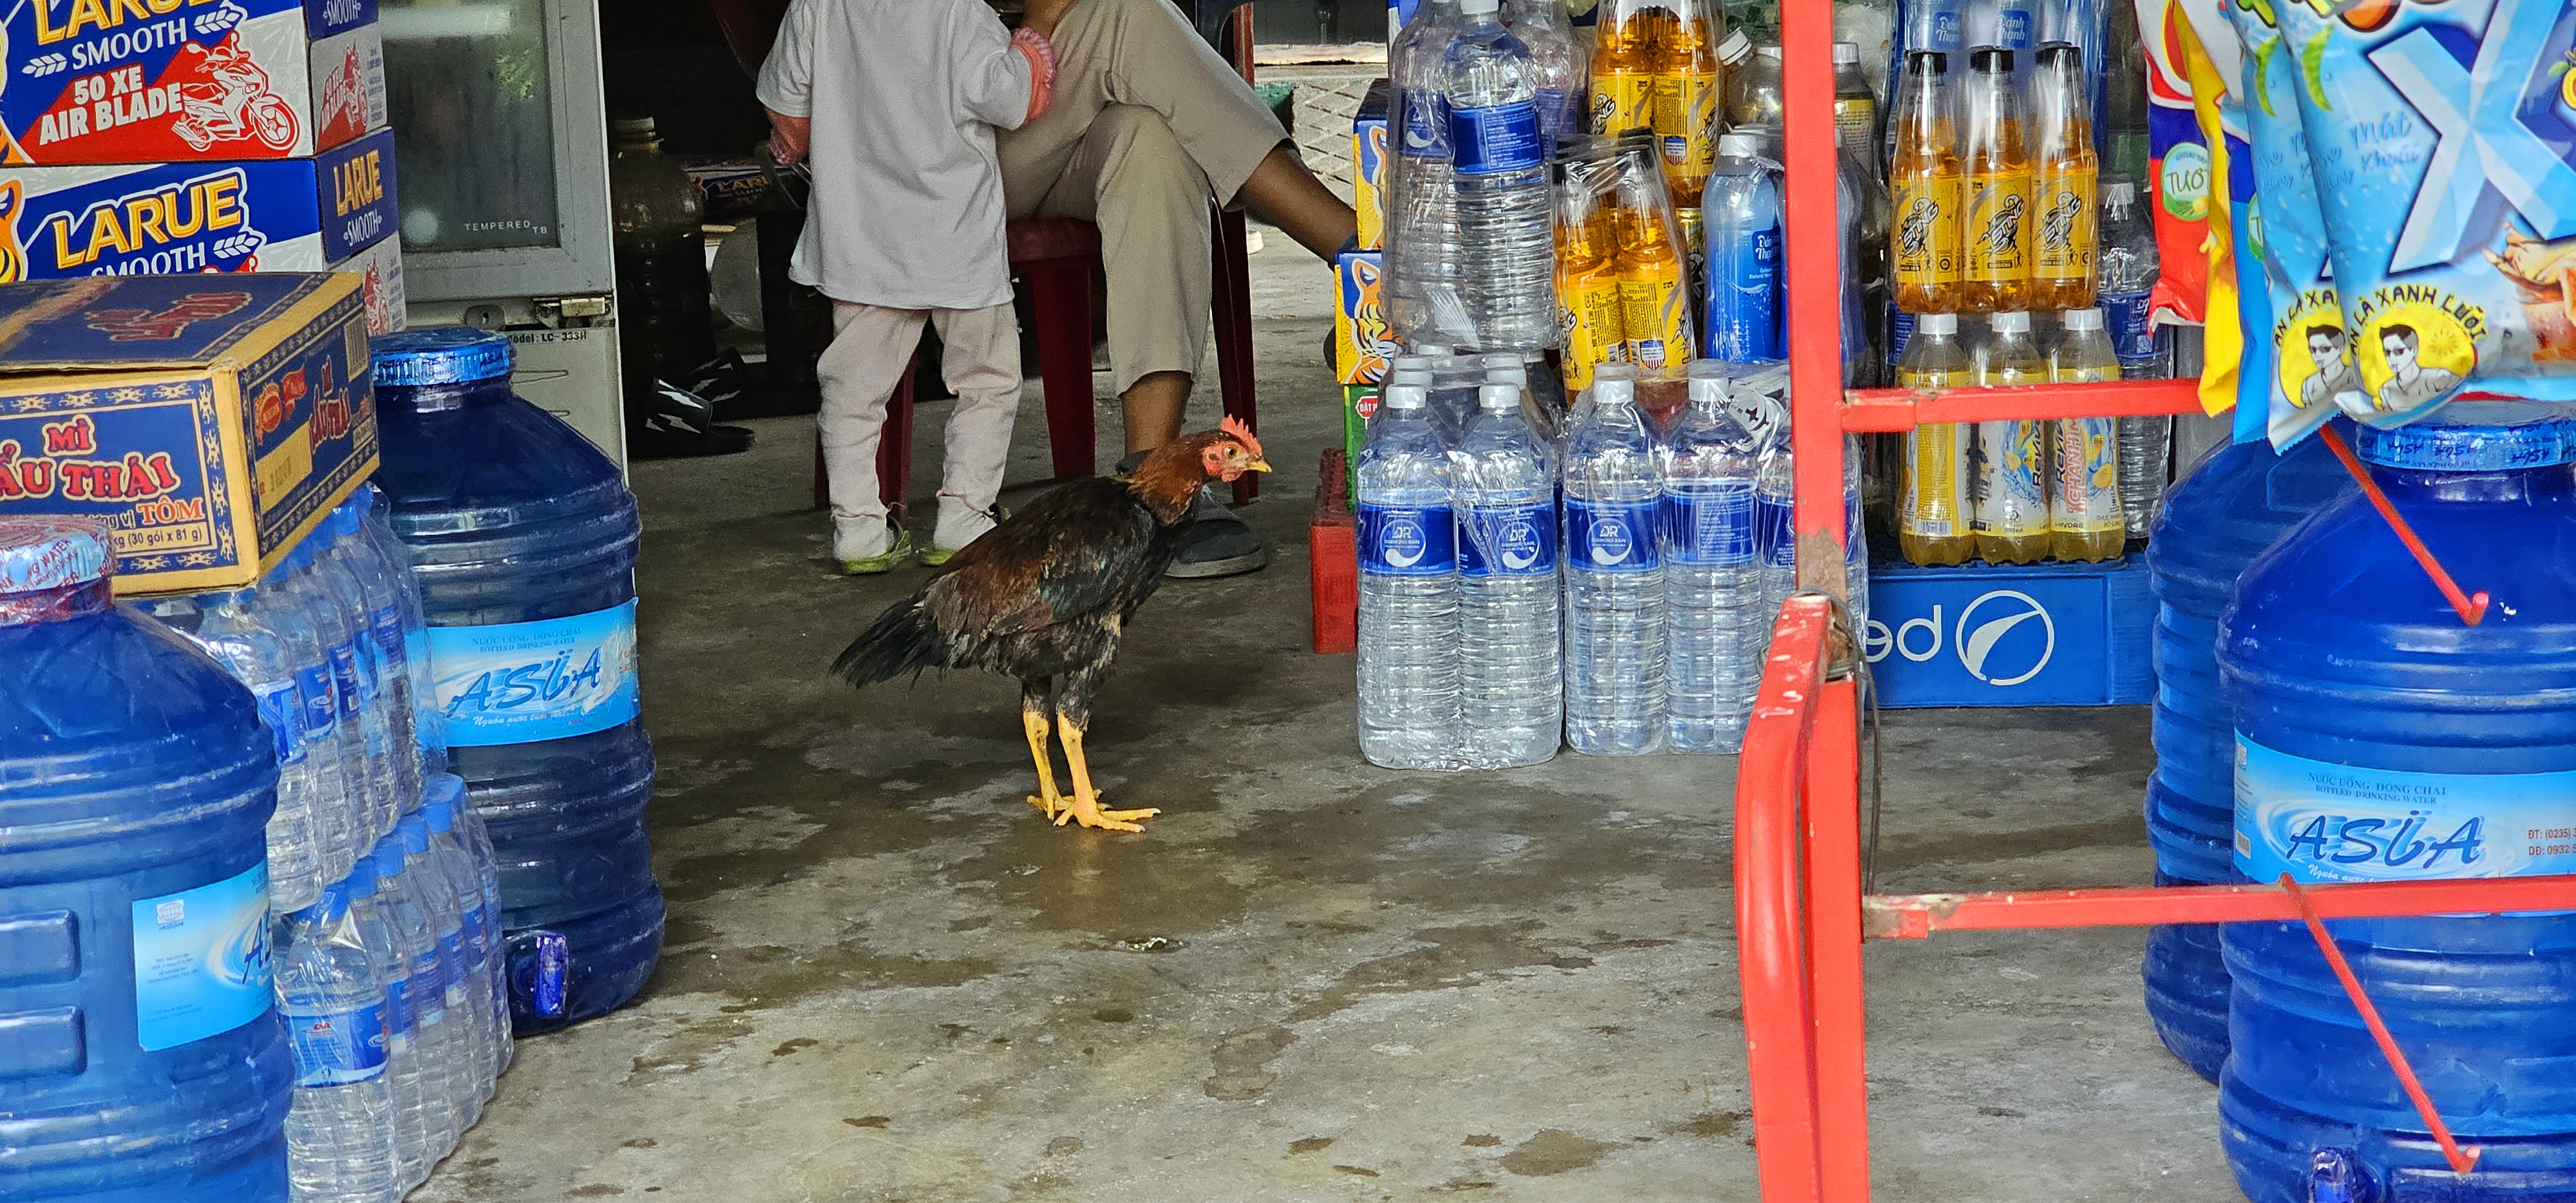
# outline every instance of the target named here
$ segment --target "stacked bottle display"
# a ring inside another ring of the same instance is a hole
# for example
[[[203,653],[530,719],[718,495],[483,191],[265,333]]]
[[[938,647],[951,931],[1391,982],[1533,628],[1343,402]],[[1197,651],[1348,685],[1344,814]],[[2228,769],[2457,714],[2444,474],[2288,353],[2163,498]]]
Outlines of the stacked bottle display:
[[[2013,50],[1984,45],[1969,52],[1966,82],[1954,86],[1952,55],[1928,49],[1905,54],[1890,129],[1888,258],[1894,315],[1889,341],[1900,388],[2111,380],[2165,374],[2139,304],[2155,270],[2152,232],[2137,218],[2130,184],[2100,181],[2082,51],[2071,43],[2051,42],[2032,52],[2026,121]],[[1906,438],[1896,525],[1906,560],[1926,565],[2109,559],[2128,537],[2142,536],[2162,491],[2170,421],[2081,419],[2055,422],[1995,422],[1924,427]],[[2034,339],[2034,319],[2059,331],[2047,356]]]
[[[1631,366],[1641,378],[1679,381],[1694,357],[1695,335],[1688,264],[1689,252],[1652,139],[1641,129],[1594,139],[1567,147],[1555,169],[1557,323],[1564,334],[1563,368],[1566,387],[1578,391],[1589,387],[1596,370],[1609,363]]]
[[[1360,570],[1359,737],[1368,760],[1391,768],[1496,768],[1544,762],[1563,745],[1594,755],[1739,751],[1774,616],[1795,586],[1792,480],[1784,371],[1731,379],[1720,364],[1694,364],[1687,387],[1691,404],[1665,435],[1636,405],[1637,375],[1626,365],[1605,365],[1552,443],[1532,420],[1525,368],[1493,364],[1462,427],[1443,422],[1436,397],[1458,386],[1441,360],[1399,359],[1356,466]],[[1846,439],[1846,487],[1855,611],[1866,615],[1865,541],[1860,534],[1858,445]]]

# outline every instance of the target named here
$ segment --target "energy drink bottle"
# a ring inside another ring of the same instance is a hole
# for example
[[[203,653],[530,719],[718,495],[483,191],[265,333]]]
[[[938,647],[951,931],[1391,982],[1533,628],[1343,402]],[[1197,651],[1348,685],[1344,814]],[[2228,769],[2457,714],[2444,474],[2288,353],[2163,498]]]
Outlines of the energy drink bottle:
[[[2009,312],[2029,309],[2031,266],[2029,251],[2031,177],[2017,92],[2013,82],[2013,54],[2010,50],[1982,47],[1971,52],[1971,71],[1963,93],[1964,131],[1961,155],[1966,193],[1960,309],[1971,312]]]
[[[1899,549],[1909,562],[1929,566],[1963,564],[1975,553],[1968,486],[1972,476],[1973,426],[1962,423],[1928,423],[1904,435],[1897,515]],[[1964,387],[1970,380],[1971,364],[1958,336],[1958,320],[1955,314],[1933,313],[1920,316],[1895,371],[1898,387],[1928,389]]]
[[[1659,0],[1606,0],[1599,10],[1595,48],[1591,64],[1593,91],[1591,130],[1595,135],[1614,134],[1631,128],[1652,127],[1659,36],[1672,17]]]
[[[1628,357],[1621,285],[1612,229],[1612,210],[1604,204],[1586,204],[1577,212],[1569,190],[1561,188],[1556,279],[1560,329],[1563,336],[1562,373],[1568,392],[1580,392],[1590,387],[1596,368],[1607,363],[1625,363]]]
[[[1853,42],[1834,42],[1832,48],[1835,89],[1834,109],[1839,141],[1867,161],[1874,159],[1869,149],[1880,145],[1879,106],[1877,94],[1860,68],[1860,46]]]
[[[2042,420],[2002,420],[1976,423],[1975,473],[1970,490],[1974,506],[1973,528],[1979,557],[1995,564],[2028,564],[2046,559],[2052,549],[2048,496],[2049,422]],[[1970,350],[1970,384],[1977,386],[2023,386],[2048,380],[2048,365],[2031,337],[2029,314],[2023,310],[1994,313],[1989,338]]]
[[[1623,230],[1617,268],[1630,358],[1640,377],[1674,378],[1693,356],[1684,269],[1675,234],[1659,210],[1626,204],[1617,213]]]
[[[1673,202],[1678,207],[1696,207],[1715,160],[1714,139],[1723,88],[1722,71],[1716,50],[1718,22],[1712,12],[1713,0],[1666,0],[1675,9],[1670,39],[1656,49],[1651,116]]]
[[[2080,52],[2072,44],[2053,42],[2039,47],[2034,85],[2031,148],[2035,234],[2031,251],[2032,307],[2062,311],[2093,310],[2097,284],[2097,204],[2098,158],[2093,137]]]
[[[2054,486],[2050,498],[2052,552],[2059,560],[2093,562],[2119,557],[2126,537],[2120,490],[2116,422],[2108,418],[2059,419],[2056,425]],[[2049,379],[2060,384],[2119,380],[2119,369],[2098,308],[2067,310],[2059,316],[2064,333],[2049,352]]]
[[[1961,306],[1964,178],[1951,111],[1947,72],[1948,56],[1935,50],[1907,53],[1895,110],[1895,148],[1889,171],[1891,193],[1890,252],[1895,308],[1913,314],[1956,312]]]

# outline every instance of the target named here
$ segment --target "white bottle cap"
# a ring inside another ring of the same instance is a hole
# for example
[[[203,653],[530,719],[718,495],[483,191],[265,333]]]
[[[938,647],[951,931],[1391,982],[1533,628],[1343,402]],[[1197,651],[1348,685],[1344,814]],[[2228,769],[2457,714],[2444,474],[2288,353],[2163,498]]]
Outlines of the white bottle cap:
[[[1381,407],[1392,410],[1412,410],[1425,408],[1427,404],[1427,392],[1422,386],[1409,384],[1391,384],[1384,389],[1381,400]]]
[[[1499,0],[1461,0],[1461,10],[1465,15],[1475,16],[1495,13],[1499,7]]]
[[[2011,334],[2027,334],[2030,329],[2030,314],[2025,311],[2002,311],[1993,314],[1991,320],[1991,330],[1998,335]]]
[[[1386,382],[1389,385],[1412,385],[1428,389],[1434,382],[1434,374],[1428,367],[1409,367],[1399,369],[1389,375]]]
[[[1836,66],[1855,64],[1859,63],[1860,49],[1859,44],[1852,42],[1834,42],[1832,46],[1832,61]]]
[[[1719,135],[1716,150],[1719,157],[1758,157],[1760,150],[1760,141],[1754,134],[1741,132],[1730,132]]]
[[[1716,51],[1723,64],[1731,66],[1739,63],[1752,52],[1752,46],[1748,37],[1740,30],[1731,30],[1720,43]]]
[[[2098,308],[2087,308],[2061,312],[2061,324],[2066,331],[2098,331],[2104,328],[2104,316]]]
[[[1488,369],[1504,367],[1519,367],[1524,362],[1519,354],[1508,352],[1488,352],[1481,357],[1481,364]]]
[[[1945,336],[1956,335],[1958,328],[1958,316],[1954,313],[1943,312],[1923,314],[1916,317],[1915,333],[1920,334],[1926,333]]]
[[[1513,383],[1488,383],[1480,387],[1479,396],[1480,408],[1487,411],[1517,411],[1520,405],[1522,387]]]
[[[1778,60],[1783,57],[1783,48],[1778,45],[1766,45],[1757,46],[1755,52],[1757,56],[1769,59]]]
[[[1528,377],[1526,366],[1516,363],[1507,366],[1492,367],[1487,370],[1486,379],[1487,384],[1506,384],[1526,389]]]
[[[1447,358],[1451,353],[1451,349],[1444,345],[1423,344],[1415,346],[1414,351],[1416,356],[1428,359]]]
[[[1695,406],[1705,404],[1725,404],[1730,398],[1728,387],[1731,378],[1727,374],[1729,365],[1714,360],[1696,360],[1689,364],[1687,386],[1689,403]]]
[[[1430,370],[1433,366],[1433,357],[1420,353],[1412,353],[1395,356],[1390,362],[1391,369],[1401,371],[1412,369]]]
[[[2134,183],[2124,179],[2113,181],[2103,181],[2101,185],[2101,196],[2104,205],[2134,205],[2135,196]]]

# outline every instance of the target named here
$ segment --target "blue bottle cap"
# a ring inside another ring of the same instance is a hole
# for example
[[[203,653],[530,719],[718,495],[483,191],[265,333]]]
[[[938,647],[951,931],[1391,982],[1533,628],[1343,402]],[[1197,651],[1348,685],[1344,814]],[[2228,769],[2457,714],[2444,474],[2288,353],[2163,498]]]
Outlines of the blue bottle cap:
[[[378,877],[371,858],[361,857],[356,862],[342,884],[347,889],[349,897],[354,900],[372,897],[377,891]]]
[[[369,853],[379,880],[400,874],[407,852],[397,831],[381,838]]]
[[[2358,426],[2355,451],[2361,458],[2373,464],[2402,469],[2453,472],[2487,472],[2546,467],[2576,461],[2576,422],[2550,421],[2508,426],[2423,423],[2387,430]]]
[[[458,384],[509,376],[512,366],[512,347],[504,335],[469,327],[453,326],[395,332],[372,340],[371,347],[375,384],[401,386]]]
[[[463,802],[463,781],[451,774],[435,774],[428,778],[424,790],[424,798],[420,813],[432,833],[444,833],[453,830],[457,807]]]
[[[0,517],[0,595],[46,591],[98,581],[110,575],[112,561],[108,529],[104,521],[71,515],[27,515]]]
[[[406,855],[417,855],[427,852],[429,833],[425,817],[416,810],[400,819],[394,833]]]

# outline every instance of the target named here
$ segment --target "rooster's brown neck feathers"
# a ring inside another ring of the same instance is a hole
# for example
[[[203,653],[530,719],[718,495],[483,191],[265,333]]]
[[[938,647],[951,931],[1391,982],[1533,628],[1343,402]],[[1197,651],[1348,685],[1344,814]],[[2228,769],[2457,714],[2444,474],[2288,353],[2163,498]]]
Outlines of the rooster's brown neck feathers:
[[[1128,487],[1153,514],[1160,525],[1172,525],[1191,512],[1200,489],[1209,479],[1201,454],[1212,444],[1228,439],[1224,434],[1211,432],[1182,437],[1152,451],[1127,478]]]

